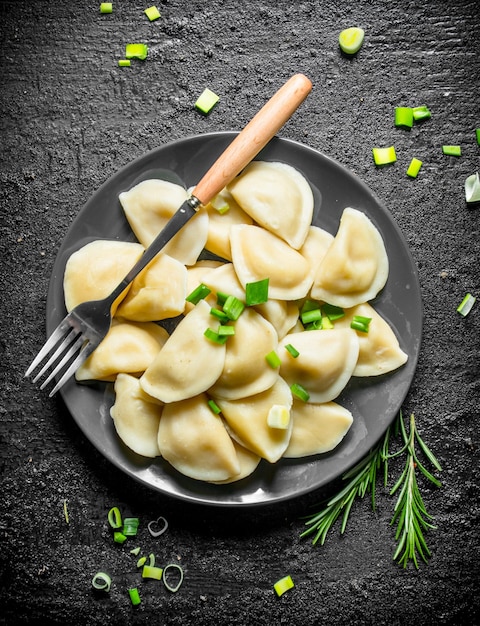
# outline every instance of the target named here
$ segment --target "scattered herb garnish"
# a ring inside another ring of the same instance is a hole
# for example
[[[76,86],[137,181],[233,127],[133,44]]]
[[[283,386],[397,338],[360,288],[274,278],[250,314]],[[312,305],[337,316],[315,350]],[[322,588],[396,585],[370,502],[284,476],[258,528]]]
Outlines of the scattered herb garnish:
[[[252,306],[262,304],[268,301],[269,278],[254,282],[246,283],[246,306]]]
[[[380,166],[396,162],[397,158],[396,153],[394,146],[388,147],[376,147],[372,148],[372,152],[375,164]]]
[[[423,163],[422,161],[416,158],[412,158],[412,159],[406,173],[407,173],[408,176],[412,178],[416,178],[418,174]]]
[[[301,384],[297,383],[293,383],[290,387],[290,389],[293,395],[299,399],[305,402],[308,402],[310,395],[308,392]]]
[[[410,107],[395,107],[395,113],[394,122],[396,127],[412,128],[414,121],[413,109]]]
[[[150,21],[154,21],[160,18],[161,16],[160,12],[156,6],[152,6],[144,10],[144,12]]]
[[[104,14],[108,14],[112,13],[113,9],[113,3],[106,2],[102,2],[100,5],[100,13]]]
[[[357,27],[351,27],[341,31],[339,35],[339,45],[341,49],[345,54],[352,55],[357,53],[361,47],[363,43],[364,39],[364,29]]]
[[[219,96],[212,91],[210,89],[206,88],[199,97],[195,103],[195,108],[205,115],[208,115],[217,103],[219,100]]]
[[[457,145],[443,145],[442,148],[443,154],[450,156],[454,156],[458,157],[461,156],[461,146]]]
[[[139,605],[141,602],[141,600],[139,592],[137,588],[132,588],[128,590],[129,595],[132,605],[135,606]]]
[[[148,45],[141,43],[130,43],[126,44],[125,53],[125,58],[128,59],[136,58],[142,60],[146,60],[148,53]]]
[[[97,590],[108,592],[111,587],[111,577],[107,573],[103,572],[97,572],[94,576],[92,580],[92,586]]]
[[[428,471],[420,461],[415,448],[417,443],[426,458],[437,470],[441,472],[441,466],[418,433],[416,426],[414,415],[409,416],[410,430],[407,434],[401,410],[393,425],[388,428],[382,440],[357,464],[342,476],[342,481],[347,481],[344,487],[328,501],[320,512],[307,517],[305,523],[308,528],[299,536],[303,537],[314,534],[313,543],[323,545],[327,534],[342,514],[341,533],[345,531],[352,505],[358,497],[363,498],[368,491],[371,495],[372,510],[376,509],[375,494],[378,472],[383,469],[384,487],[388,483],[388,460],[403,454],[407,456],[404,470],[390,492],[390,496],[400,490],[391,523],[397,525],[396,537],[397,548],[392,558],[405,567],[411,560],[417,569],[419,565],[418,555],[425,563],[430,555],[424,536],[424,530],[436,528],[429,522],[432,518],[426,511],[417,479],[417,471],[421,472],[423,476],[437,487],[441,486],[440,481]],[[400,432],[403,445],[399,451],[391,454],[389,450],[392,433],[397,436]]]
[[[460,304],[456,309],[459,314],[465,317],[469,314],[472,308],[475,303],[476,299],[471,293],[467,293]]]
[[[270,351],[265,357],[266,360],[269,366],[273,369],[280,367],[281,363],[280,357],[278,355],[275,350]]]
[[[276,593],[279,597],[289,590],[293,588],[294,584],[292,577],[288,575],[277,581],[274,585],[274,589]]]
[[[477,172],[471,175],[466,178],[464,186],[465,190],[465,198],[467,203],[475,203],[480,202],[480,180],[479,173]]]

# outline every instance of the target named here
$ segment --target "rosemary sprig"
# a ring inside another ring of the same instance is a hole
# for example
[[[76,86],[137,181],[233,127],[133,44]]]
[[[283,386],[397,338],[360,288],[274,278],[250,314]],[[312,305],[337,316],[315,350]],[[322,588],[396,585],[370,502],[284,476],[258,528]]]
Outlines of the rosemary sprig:
[[[390,496],[400,490],[394,510],[391,524],[397,523],[396,540],[398,544],[393,558],[405,567],[411,560],[418,570],[418,561],[417,554],[426,562],[430,554],[424,535],[424,530],[436,528],[431,523],[432,518],[426,510],[420,491],[416,475],[417,468],[431,482],[437,486],[442,485],[425,467],[419,460],[415,448],[416,442],[428,460],[439,472],[442,468],[419,434],[416,427],[414,415],[410,415],[410,433],[406,431],[401,410],[392,427],[388,428],[382,440],[357,464],[342,476],[342,480],[347,481],[345,485],[335,496],[331,498],[319,512],[306,518],[305,524],[308,528],[299,537],[315,534],[311,543],[323,545],[328,532],[342,513],[341,534],[345,531],[353,503],[358,498],[362,498],[370,491],[372,510],[376,508],[375,495],[378,472],[383,468],[383,482],[385,488],[388,481],[388,460],[406,453],[407,455],[404,470],[390,492]],[[390,454],[389,450],[393,431],[395,435],[401,434],[403,445],[398,452]]]

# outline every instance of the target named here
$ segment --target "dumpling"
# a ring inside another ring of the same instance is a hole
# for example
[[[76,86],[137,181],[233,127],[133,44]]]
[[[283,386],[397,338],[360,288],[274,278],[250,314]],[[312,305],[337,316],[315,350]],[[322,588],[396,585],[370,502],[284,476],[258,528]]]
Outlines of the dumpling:
[[[136,453],[145,457],[153,458],[161,455],[157,440],[159,426],[163,405],[143,391],[137,378],[128,374],[120,373],[116,379],[114,388],[115,392],[115,401],[110,410],[110,414],[113,420],[116,432],[125,445]]]
[[[307,236],[303,245],[299,251],[302,255],[309,263],[312,283],[320,265],[324,258],[326,253],[334,238],[329,232],[316,226],[310,226]]]
[[[222,420],[218,415],[214,414],[208,405],[208,398],[204,393],[194,397],[165,405],[162,414],[158,431],[158,444],[162,457],[168,461],[173,467],[183,474],[196,480],[220,482],[239,475],[241,468],[235,448]]]
[[[233,182],[228,185],[228,189],[234,198],[246,213],[252,217],[255,222],[282,239],[295,249],[299,249],[303,245],[313,217],[314,200],[311,188],[305,177],[297,170],[289,165],[279,162],[252,161]]]
[[[240,467],[239,473],[225,480],[219,481],[210,481],[219,484],[225,484],[239,481],[251,475],[255,471],[261,460],[260,457],[237,442],[233,438],[232,441],[236,452]]]
[[[302,385],[310,395],[310,401],[314,403],[323,403],[331,401],[339,395],[350,379],[355,368],[359,352],[359,343],[356,333],[351,329],[335,329],[329,330],[311,330],[288,334],[279,343],[278,353],[281,360],[280,375],[291,385],[296,383]],[[284,347],[290,343],[300,354],[295,359]]]
[[[216,255],[224,259],[231,261],[231,255],[229,231],[231,226],[235,224],[252,224],[252,218],[243,211],[228,191],[225,189],[217,195],[217,200],[224,199],[229,208],[225,213],[221,213],[209,203],[205,208],[209,218],[207,243],[205,245],[206,249]]]
[[[311,294],[314,299],[321,300],[340,307],[349,308],[372,299],[377,295],[384,286],[388,277],[389,265],[388,258],[382,236],[376,227],[364,213],[352,208],[346,208],[343,212],[338,230],[333,242],[328,249],[314,279]]]
[[[408,361],[408,356],[400,347],[398,340],[392,328],[378,312],[367,302],[354,308],[345,310],[345,316],[335,321],[335,328],[349,327],[354,316],[363,316],[371,319],[368,333],[357,331],[359,342],[359,355],[356,367],[353,372],[353,376],[363,377],[381,375],[393,371]]]
[[[155,359],[149,366],[141,378],[141,385],[146,392],[156,398],[166,403],[174,402],[193,397],[205,391],[215,383],[224,369],[226,344],[216,344],[203,335],[205,330],[215,324],[210,313],[210,306],[202,300],[179,323]]]
[[[230,400],[218,399],[217,403],[221,410],[232,437],[245,447],[273,464],[281,458],[287,447],[291,436],[292,424],[291,419],[287,429],[271,428],[267,422],[269,412],[273,405],[285,406],[290,410],[292,403],[292,395],[288,384],[279,377],[273,387],[259,394],[238,400]]]
[[[119,199],[128,221],[135,235],[141,244],[148,247],[173,215],[188,197],[188,192],[181,186],[164,180],[156,179],[149,179],[138,184],[129,190],[120,194]],[[208,216],[205,210],[200,210],[164,248],[163,251],[186,265],[193,265],[196,261],[206,242],[208,233]]]
[[[291,247],[283,240],[262,228],[252,225],[238,225],[232,227],[230,233],[233,264],[236,273],[243,288],[250,282],[254,282],[269,278],[269,297],[274,299],[287,300],[295,300],[303,298],[308,292],[312,283],[312,279],[309,262],[296,250]]]
[[[226,351],[223,371],[209,391],[215,396],[230,399],[236,399],[253,395],[265,390],[272,386],[278,378],[278,369],[271,368],[265,357],[273,350],[277,350],[278,340],[277,333],[272,325],[252,308],[246,308],[234,324],[235,334],[229,338],[226,344]]]
[[[294,399],[291,415],[293,427],[289,444],[283,456],[287,458],[299,458],[311,455],[320,454],[333,450],[342,440],[349,430],[353,422],[352,414],[345,408],[334,402],[330,402],[322,404],[308,403]]]
[[[165,254],[160,254],[135,278],[128,293],[117,310],[117,316],[136,321],[157,321],[177,316],[184,312],[187,284],[187,270],[184,264]]]
[[[211,270],[223,265],[222,261],[203,259],[205,260],[200,260],[194,265],[187,267],[187,279],[186,294],[187,296],[193,292],[201,283],[204,283],[205,277]],[[195,305],[189,302],[185,302],[185,312],[188,312],[193,309]],[[207,299],[214,305],[216,301],[216,296],[211,296]]]
[[[96,240],[87,244],[71,255],[67,261],[65,269],[63,285],[66,309],[70,311],[79,304],[86,301],[102,299],[108,296],[125,277],[142,255],[144,251],[143,246],[137,243],[111,240]],[[126,294],[129,288],[127,288],[117,300],[112,310],[114,312],[119,303]]]
[[[204,276],[203,281],[206,286],[209,287],[213,294],[222,293],[234,296],[243,302],[245,302],[245,289],[240,283],[232,263],[224,263]]]
[[[258,312],[273,325],[276,330],[279,339],[283,338],[295,325],[299,316],[299,312],[298,305],[292,301],[288,301],[268,299],[268,301],[254,307],[257,312]]]
[[[79,381],[94,380],[113,381],[119,373],[128,373],[140,376],[152,362],[168,339],[167,330],[152,322],[141,323],[128,321],[120,321],[114,319],[110,330],[100,344],[77,370],[74,377]]]

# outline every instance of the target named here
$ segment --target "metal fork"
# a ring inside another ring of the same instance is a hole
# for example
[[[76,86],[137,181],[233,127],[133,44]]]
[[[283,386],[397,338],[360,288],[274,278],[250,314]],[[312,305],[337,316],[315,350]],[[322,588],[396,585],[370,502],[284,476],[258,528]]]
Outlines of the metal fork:
[[[41,365],[41,368],[32,380],[36,382],[47,374],[39,388],[44,389],[54,378],[59,377],[49,395],[53,396],[75,372],[106,336],[112,324],[112,306],[134,279],[155,257],[170,240],[200,208],[214,198],[260,151],[286,122],[311,91],[312,85],[309,79],[302,74],[296,74],[289,79],[260,110],[230,144],[210,168],[195,188],[192,195],[183,203],[137,262],[111,294],[104,299],[82,303],[69,312],[53,332],[25,372],[27,378]]]

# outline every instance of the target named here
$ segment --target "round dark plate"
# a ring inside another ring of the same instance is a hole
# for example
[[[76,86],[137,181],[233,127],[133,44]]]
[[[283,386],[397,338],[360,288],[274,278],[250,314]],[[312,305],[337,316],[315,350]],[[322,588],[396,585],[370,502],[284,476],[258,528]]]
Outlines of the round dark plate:
[[[386,287],[372,304],[391,324],[409,358],[406,364],[392,374],[364,379],[352,379],[337,401],[352,412],[355,421],[341,444],[333,452],[300,460],[283,460],[273,465],[263,460],[253,475],[241,481],[227,485],[214,485],[190,479],[180,474],[162,459],[145,459],[130,451],[117,436],[109,412],[114,400],[112,384],[89,386],[69,381],[60,392],[69,411],[84,434],[101,453],[126,474],[155,490],[187,501],[220,506],[241,506],[274,503],[305,494],[334,480],[361,459],[382,436],[397,414],[412,382],[419,354],[422,330],[422,306],[417,271],[405,240],[391,215],[364,183],[334,160],[300,143],[275,137],[258,156],[259,160],[282,161],[298,169],[309,180],[315,195],[314,223],[335,235],[343,209],[348,206],[361,210],[372,220],[383,236],[390,261],[390,271]],[[236,135],[232,131],[191,137],[157,148],[128,164],[101,186],[79,213],[63,242],[54,265],[47,301],[47,331],[49,335],[66,313],[63,295],[63,276],[66,261],[71,254],[92,239],[101,238],[133,241],[134,237],[118,200],[119,194],[143,180],[156,177],[182,183],[186,187],[194,186],[209,167]]]

